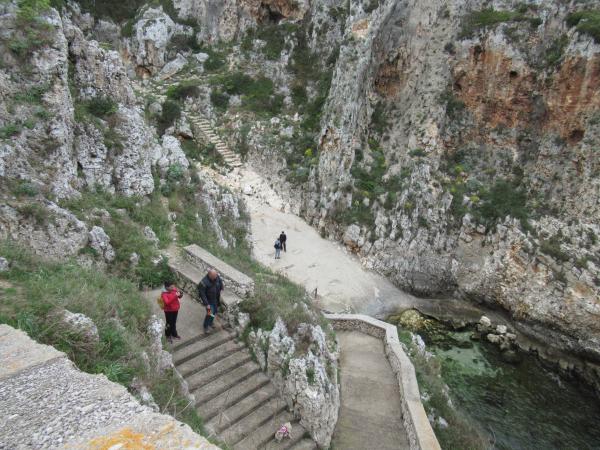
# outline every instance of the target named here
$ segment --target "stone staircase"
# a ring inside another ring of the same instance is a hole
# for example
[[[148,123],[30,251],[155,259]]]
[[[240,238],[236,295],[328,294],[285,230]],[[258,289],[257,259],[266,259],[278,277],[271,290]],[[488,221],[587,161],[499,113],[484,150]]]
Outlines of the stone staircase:
[[[178,344],[172,348],[174,362],[178,370],[187,382],[191,393],[195,396],[197,412],[204,419],[207,430],[216,436],[229,447],[234,450],[271,449],[284,449],[305,450],[317,448],[306,431],[286,408],[286,403],[279,395],[274,385],[253,360],[249,352],[242,343],[237,342],[233,333],[225,328],[208,335],[199,334]],[[274,432],[285,422],[290,422],[292,426],[291,439],[286,439],[279,443],[274,440]]]
[[[185,338],[171,347],[174,364],[187,383],[196,401],[195,406],[200,416],[204,418],[206,429],[233,450],[278,449],[313,450],[318,447],[296,418],[287,409],[287,405],[272,382],[263,372],[243,343],[238,341],[234,332],[225,326],[221,328],[222,318],[215,322],[217,329],[207,336],[203,334],[201,325],[205,312],[204,307],[186,296],[187,303],[181,307],[187,312],[178,322],[179,333]],[[222,304],[225,308],[242,300],[233,292],[248,293],[248,277],[215,257],[194,246],[184,248],[184,257],[169,258],[169,266],[176,275],[178,285],[188,296],[195,297],[195,288],[206,273],[206,266],[214,267],[222,274],[226,288],[222,296]],[[278,443],[274,439],[275,431],[286,422],[292,423],[291,438]]]
[[[232,151],[227,146],[214,131],[210,123],[206,119],[202,118],[194,112],[186,111],[186,113],[196,137],[198,132],[204,134],[209,141],[213,144],[218,152],[229,166],[236,167],[240,167],[242,163],[238,155]]]
[[[210,143],[214,145],[217,151],[223,158],[226,164],[234,168],[242,166],[242,162],[238,155],[229,148],[215,132],[210,122],[202,117],[197,113],[186,108],[183,111],[189,121],[196,140],[200,134],[204,135]],[[152,94],[161,105],[167,98],[166,94],[169,86],[183,81],[194,80],[200,80],[201,78],[197,76],[193,76],[177,74],[166,80],[167,82],[156,80],[151,81],[147,86],[140,83],[134,83],[137,92],[141,94]]]

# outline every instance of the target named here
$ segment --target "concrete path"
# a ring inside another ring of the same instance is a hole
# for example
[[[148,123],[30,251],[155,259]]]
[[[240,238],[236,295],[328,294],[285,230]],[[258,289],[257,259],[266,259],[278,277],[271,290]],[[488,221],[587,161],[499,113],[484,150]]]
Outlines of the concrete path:
[[[381,340],[362,333],[338,331],[337,335],[341,348],[340,364],[341,368],[341,404],[339,416],[332,443],[335,449],[350,450],[376,449],[380,450],[395,449],[409,449],[408,439],[402,420],[401,402],[397,380],[385,356]]]
[[[21,331],[5,325],[0,325],[0,408],[2,415],[0,422],[0,449],[98,449],[173,449],[178,448],[212,450],[219,450],[204,438],[194,433],[190,427],[166,415],[155,413],[148,407],[142,405],[122,386],[110,381],[103,375],[93,375],[79,371],[64,354],[49,346],[38,344]]]
[[[401,291],[385,278],[371,271],[365,270],[356,256],[350,253],[341,245],[321,237],[317,231],[298,216],[289,211],[289,207],[260,176],[249,168],[236,169],[225,177],[211,170],[210,175],[234,190],[244,192],[250,216],[254,253],[257,260],[303,286],[310,292],[318,291],[317,306],[325,311],[335,313],[360,313],[383,319],[391,313],[410,308],[418,308],[421,312],[442,318],[462,317],[477,321],[482,312],[473,306],[453,299],[420,299]],[[282,230],[288,235],[288,251],[278,260],[274,259],[274,242]]]

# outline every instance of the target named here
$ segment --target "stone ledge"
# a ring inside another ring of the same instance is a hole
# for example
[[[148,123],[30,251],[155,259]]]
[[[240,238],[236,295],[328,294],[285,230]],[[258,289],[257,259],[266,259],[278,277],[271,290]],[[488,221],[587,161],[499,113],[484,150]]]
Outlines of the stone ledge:
[[[432,429],[421,401],[419,389],[414,367],[402,347],[399,340],[396,327],[392,325],[365,315],[357,314],[325,314],[326,318],[332,322],[333,327],[337,330],[358,331],[383,340],[385,353],[398,380],[402,401],[403,420],[409,439],[411,450],[442,450]]]
[[[238,295],[242,297],[251,297],[254,293],[254,280],[247,275],[241,272],[195,244],[184,247],[185,258],[201,270],[207,271],[211,268],[217,269],[225,284],[226,288],[230,289]]]
[[[167,415],[156,413],[150,408],[141,404],[121,385],[111,382],[103,375],[93,375],[78,370],[64,354],[51,347],[37,343],[21,331],[5,325],[0,325],[0,360],[4,361],[6,356],[10,365],[1,365],[3,376],[0,380],[0,409],[5,420],[0,420],[0,448],[48,448],[65,449],[152,448],[158,450],[179,449],[194,450],[220,450],[217,446],[211,444],[203,437],[197,434],[188,426]],[[18,355],[23,355],[24,359],[19,361]]]

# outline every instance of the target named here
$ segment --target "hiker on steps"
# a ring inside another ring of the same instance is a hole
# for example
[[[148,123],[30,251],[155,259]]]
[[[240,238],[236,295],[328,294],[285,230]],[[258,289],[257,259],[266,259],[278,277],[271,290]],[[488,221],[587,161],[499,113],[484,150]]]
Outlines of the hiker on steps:
[[[281,246],[284,252],[287,252],[286,245],[287,237],[284,231],[282,231],[279,237],[279,240],[281,244]]]
[[[161,296],[164,306],[164,310],[166,323],[165,332],[167,339],[171,344],[173,338],[177,339],[181,339],[177,332],[176,327],[177,318],[180,307],[180,299],[183,295],[181,291],[177,289],[173,282],[170,279],[164,282],[164,289]]]
[[[225,288],[222,281],[216,270],[210,269],[205,277],[200,282],[198,285],[198,294],[203,304],[207,310],[203,325],[204,333],[207,334],[210,332],[210,328],[214,328],[214,320],[218,311],[218,306],[220,306],[220,301],[221,291]]]
[[[275,259],[280,259],[281,245],[279,238],[276,240],[274,244],[275,252]]]

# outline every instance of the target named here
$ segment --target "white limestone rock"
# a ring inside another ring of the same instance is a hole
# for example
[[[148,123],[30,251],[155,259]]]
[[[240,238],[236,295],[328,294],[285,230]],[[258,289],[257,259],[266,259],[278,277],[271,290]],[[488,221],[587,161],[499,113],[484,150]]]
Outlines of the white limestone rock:
[[[0,257],[0,272],[5,272],[9,270],[10,269],[10,265],[8,260],[6,258],[2,257]]]
[[[176,25],[173,21],[167,14],[163,12],[162,7],[146,9],[134,26],[134,34],[131,44],[131,53],[135,60],[136,65],[142,67],[151,74],[158,72],[165,64],[167,46],[176,29]]]
[[[165,65],[160,72],[158,76],[159,80],[165,80],[171,77],[181,71],[188,63],[188,59],[179,53],[176,58]]]
[[[72,332],[83,338],[87,344],[92,345],[98,344],[100,340],[98,330],[92,319],[81,313],[74,313],[67,310],[63,310],[61,318],[63,324],[67,325],[71,332]]]
[[[90,247],[94,249],[106,262],[111,262],[115,259],[116,255],[114,250],[110,242],[110,238],[105,232],[103,228],[98,226],[94,226],[89,233],[89,243]]]

